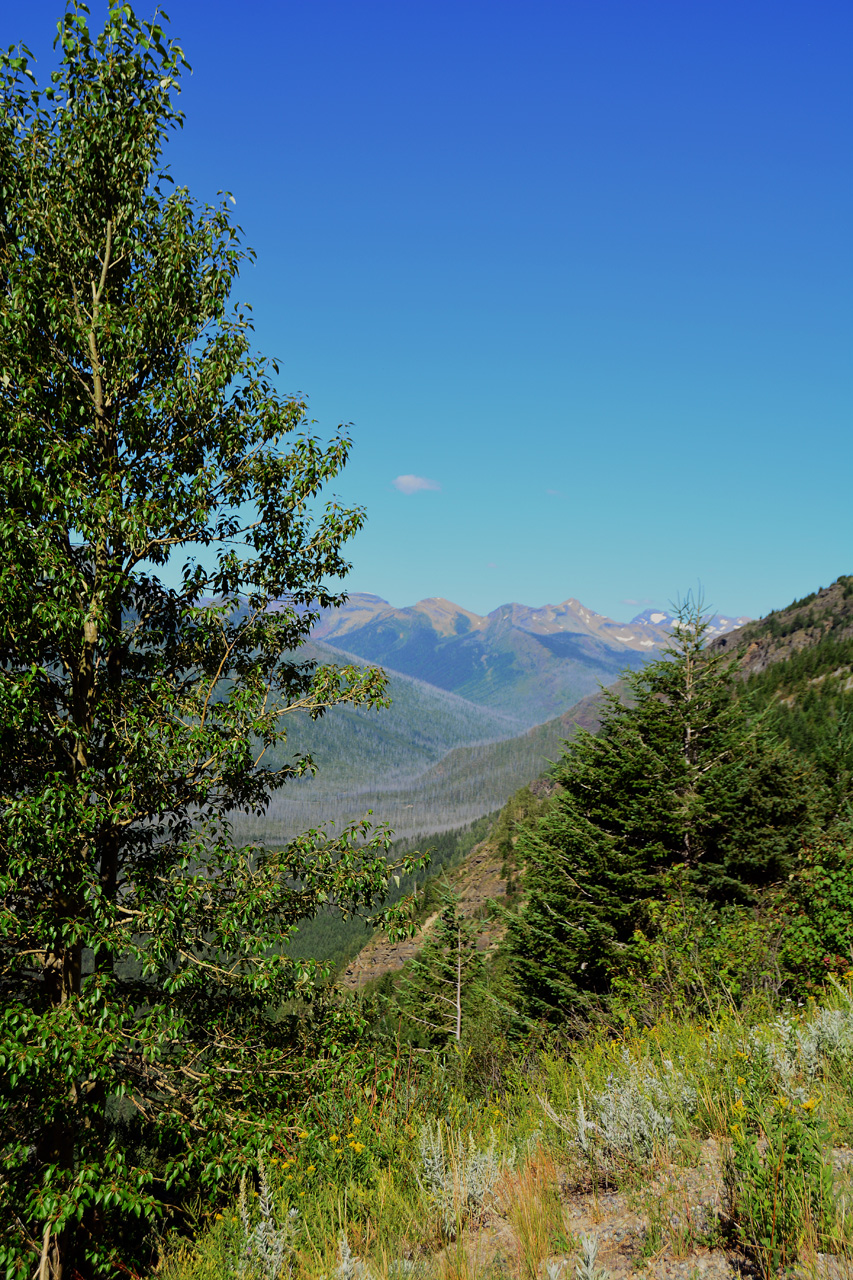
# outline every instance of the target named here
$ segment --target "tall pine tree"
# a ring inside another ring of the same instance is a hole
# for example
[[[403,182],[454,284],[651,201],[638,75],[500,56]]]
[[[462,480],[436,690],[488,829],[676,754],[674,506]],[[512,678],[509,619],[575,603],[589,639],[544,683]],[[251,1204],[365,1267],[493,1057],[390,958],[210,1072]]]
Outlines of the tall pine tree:
[[[507,940],[511,971],[527,1015],[556,1022],[591,1009],[607,996],[612,977],[630,966],[633,934],[638,927],[649,928],[648,905],[661,897],[663,873],[680,864],[692,891],[714,903],[750,902],[759,890],[784,876],[812,823],[811,782],[802,766],[731,694],[731,659],[704,652],[708,625],[699,602],[690,595],[678,614],[670,645],[659,660],[624,678],[626,700],[608,690],[599,734],[581,733],[567,748],[554,773],[561,788],[547,814],[523,830],[517,847],[525,863],[526,907],[509,925]]]

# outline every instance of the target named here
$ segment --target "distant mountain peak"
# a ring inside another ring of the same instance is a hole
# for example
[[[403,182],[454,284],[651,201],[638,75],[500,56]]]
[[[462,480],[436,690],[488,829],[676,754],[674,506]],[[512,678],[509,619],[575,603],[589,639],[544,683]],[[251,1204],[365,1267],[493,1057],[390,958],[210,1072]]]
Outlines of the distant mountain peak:
[[[629,626],[641,628],[650,628],[669,633],[676,627],[678,618],[671,610],[652,607],[635,616]],[[748,616],[735,617],[719,614],[714,614],[708,618],[709,624],[708,637],[713,638],[737,629],[751,620]]]
[[[487,619],[473,613],[452,602],[440,597],[431,597],[420,601],[411,607],[412,611],[423,615],[429,619],[437,633],[441,635],[459,635],[469,631],[482,629],[488,625]]]

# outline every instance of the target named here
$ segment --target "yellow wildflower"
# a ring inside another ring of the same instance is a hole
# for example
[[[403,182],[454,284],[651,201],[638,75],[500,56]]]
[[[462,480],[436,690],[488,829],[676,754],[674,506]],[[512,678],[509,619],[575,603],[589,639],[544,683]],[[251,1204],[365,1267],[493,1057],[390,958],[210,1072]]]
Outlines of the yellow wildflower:
[[[290,1181],[294,1179],[292,1174],[288,1174],[285,1179],[286,1181]]]
[[[221,1221],[223,1219],[223,1215],[221,1213],[217,1213],[215,1216],[215,1220],[217,1221]]]
[[[330,1136],[330,1142],[336,1143],[340,1141],[338,1133],[332,1133]]]
[[[351,1148],[358,1154],[365,1149],[364,1144],[356,1141],[351,1141],[348,1146]]]
[[[779,1095],[776,1099],[776,1102],[780,1109],[781,1110],[785,1110],[789,1105],[789,1101],[787,1097],[783,1095]]]
[[[745,1110],[745,1106],[744,1102],[742,1098],[738,1098],[733,1105],[733,1109],[741,1114]]]
[[[308,1132],[303,1130],[297,1136],[302,1140],[306,1140],[309,1136]]]
[[[355,1132],[351,1132],[346,1135],[347,1139],[351,1139],[355,1138]]]
[[[316,1166],[313,1165],[313,1164],[308,1166],[306,1172],[310,1174],[316,1171]]]
[[[802,1104],[803,1109],[809,1112],[813,1111],[817,1105],[817,1101],[814,1097],[810,1097],[806,1100]]]
[[[739,1139],[743,1136],[743,1132],[739,1124],[736,1123],[731,1125],[731,1133],[735,1138]]]
[[[745,1078],[739,1076],[737,1079],[737,1083],[739,1087],[743,1087],[746,1083]]]
[[[355,1127],[359,1126],[362,1122],[360,1117],[357,1116],[353,1118],[352,1124]]]

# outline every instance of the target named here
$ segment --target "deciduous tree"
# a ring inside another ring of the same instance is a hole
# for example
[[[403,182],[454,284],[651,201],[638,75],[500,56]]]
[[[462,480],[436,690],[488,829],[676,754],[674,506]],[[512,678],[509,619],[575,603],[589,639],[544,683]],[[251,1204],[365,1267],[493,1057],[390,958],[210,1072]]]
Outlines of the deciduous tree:
[[[112,1275],[139,1219],[145,1231],[186,1186],[202,1194],[231,1174],[240,1151],[264,1145],[301,1079],[284,1003],[313,988],[313,967],[287,959],[285,943],[298,920],[335,900],[348,912],[383,897],[388,875],[384,839],[359,826],[333,838],[312,832],[280,851],[237,847],[228,820],[237,811],[263,812],[271,792],[312,767],[308,757],[267,768],[264,753],[285,739],[286,714],[298,708],[314,717],[339,701],[376,705],[384,696],[381,672],[303,664],[297,652],[318,608],[343,599],[333,586],[347,570],[343,547],[364,515],[322,495],[345,462],[351,441],[343,430],[327,445],[311,433],[303,403],[276,391],[277,366],[253,352],[250,313],[230,301],[240,265],[250,257],[224,203],[207,208],[171,182],[161,157],[168,131],[182,122],[174,101],[185,56],[156,22],[139,22],[128,5],[113,4],[103,33],[93,37],[83,4],[70,6],[59,26],[60,66],[45,89],[35,87],[25,50],[11,51],[0,62],[0,469],[4,494],[0,514],[0,1030],[0,1258],[8,1276]]]

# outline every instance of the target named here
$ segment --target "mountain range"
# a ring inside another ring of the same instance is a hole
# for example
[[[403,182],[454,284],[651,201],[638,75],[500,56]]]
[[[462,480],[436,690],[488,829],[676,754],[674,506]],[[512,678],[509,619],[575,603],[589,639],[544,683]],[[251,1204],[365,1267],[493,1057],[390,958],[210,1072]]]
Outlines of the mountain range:
[[[516,603],[505,604],[483,617],[441,598],[429,598],[407,608],[396,608],[377,595],[356,593],[339,609],[323,613],[312,634],[314,639],[370,662],[418,679],[511,717],[526,729],[559,715],[601,685],[613,682],[625,668],[636,669],[665,644],[675,618],[669,611],[649,609],[625,625],[599,614],[571,598],[558,605],[546,605],[536,608]],[[748,619],[717,616],[711,622],[713,636],[743,625]]]
[[[315,722],[301,712],[289,717],[288,740],[265,756],[267,764],[282,764],[296,752],[309,751],[318,767],[317,776],[292,782],[273,798],[263,819],[234,818],[245,837],[276,843],[330,819],[339,823],[362,817],[369,808],[401,837],[452,829],[499,808],[513,792],[545,770],[579,723],[589,728],[596,718],[599,685],[612,684],[626,668],[636,669],[665,646],[674,617],[664,610],[648,610],[627,624],[616,623],[573,600],[537,608],[508,603],[483,618],[443,599],[429,599],[407,608],[395,608],[376,595],[356,594],[340,609],[323,614],[299,658],[326,663],[376,663],[386,668],[391,709],[378,711],[339,706]],[[744,620],[718,617],[712,626],[718,636]]]

